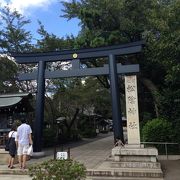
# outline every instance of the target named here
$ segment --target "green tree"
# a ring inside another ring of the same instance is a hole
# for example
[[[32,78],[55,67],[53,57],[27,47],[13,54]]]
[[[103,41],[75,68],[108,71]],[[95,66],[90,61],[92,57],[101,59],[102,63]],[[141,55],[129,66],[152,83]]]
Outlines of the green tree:
[[[0,26],[1,33],[0,40],[1,38],[1,42],[0,47],[2,51],[7,52],[20,52],[31,51],[32,49],[31,43],[32,39],[32,34],[23,27],[27,25],[30,23],[30,20],[26,20],[24,16],[19,13],[18,11],[14,10],[13,11],[7,6],[0,8],[0,14],[1,22],[2,22]]]
[[[180,15],[178,10],[180,6],[180,2],[175,0],[173,1],[169,1],[169,3],[161,3],[161,10],[154,12],[156,18],[152,18],[150,22],[153,31],[149,31],[147,34],[147,48],[145,52],[145,61],[147,61],[143,63],[144,68],[143,69],[143,77],[147,78],[151,80],[153,86],[147,86],[151,88],[152,94],[154,97],[154,102],[156,103],[158,110],[158,114],[159,116],[167,118],[171,120],[176,119],[178,113],[180,117],[179,109],[177,108],[176,112],[169,109],[169,107],[175,107],[179,106],[176,99],[180,99],[178,93],[180,85],[180,81],[177,77],[180,75],[179,50],[179,45],[178,43],[180,34],[179,27],[179,23]],[[174,112],[174,118],[172,115]]]
[[[30,20],[26,19],[22,14],[15,10],[12,10],[7,6],[0,8],[0,17],[2,24],[1,22],[0,29],[1,33],[0,40],[0,50],[5,53],[10,55],[10,53],[15,52],[15,53],[30,52],[33,50],[32,41],[32,36],[30,32],[25,29],[26,25],[30,24]],[[33,82],[27,81],[22,82],[16,81],[16,86],[22,91],[35,91],[35,87]],[[18,65],[18,72],[30,72],[34,69],[34,65]]]
[[[77,132],[77,128],[79,121],[82,120],[78,117],[82,114],[92,115],[92,113],[97,113],[101,114],[105,117],[110,116],[111,113],[109,94],[108,90],[104,88],[101,84],[99,84],[96,78],[87,78],[83,79],[79,78],[80,79],[74,78],[68,78],[70,79],[65,79],[57,84],[58,90],[53,97],[54,107],[56,107],[56,112],[58,112],[59,116],[62,116],[66,119],[64,123],[68,133],[68,136],[71,136],[71,132],[72,130],[76,130]]]
[[[5,55],[0,55],[0,93],[4,93],[15,92],[17,91],[16,80],[17,69],[18,69],[17,65],[14,61],[10,60],[11,58]]]
[[[73,48],[74,41],[74,37],[72,35],[65,38],[60,38],[53,34],[48,33],[43,24],[39,21],[39,27],[37,31],[41,38],[37,40],[36,49],[38,51],[44,52],[49,51],[58,51],[63,49],[69,49]]]
[[[75,17],[81,20],[81,24],[82,30],[77,40],[79,47],[95,47],[105,45],[112,45],[127,42],[137,41],[142,39],[143,34],[148,27],[148,22],[150,14],[152,14],[153,10],[158,7],[156,2],[152,0],[142,0],[138,1],[132,0],[126,1],[128,0],[113,0],[115,1],[107,0],[102,1],[100,0],[89,0],[83,1],[85,0],[78,1],[74,0],[70,2],[63,2],[65,8],[64,11],[64,17],[70,19]]]
[[[149,112],[155,117],[163,116],[162,112],[164,105],[161,100],[165,97],[166,87],[172,92],[178,90],[179,86],[179,79],[178,79],[180,70],[179,65],[179,39],[180,35],[179,28],[179,11],[178,11],[180,2],[177,0],[166,1],[146,0],[142,0],[138,1],[134,0],[114,0],[113,3],[109,0],[100,1],[102,0],[81,0],[79,1],[73,0],[69,2],[64,2],[64,17],[69,19],[73,18],[77,18],[81,20],[81,25],[82,29],[76,40],[76,47],[93,47],[118,44],[126,42],[130,42],[145,39],[146,41],[146,45],[144,54],[140,56],[121,57],[120,60],[123,63],[139,63],[141,67],[141,72],[139,78],[139,94],[141,98],[140,104],[140,108],[142,108],[141,116],[143,120],[143,112]],[[174,100],[179,98],[177,95]],[[169,106],[171,102],[168,102]]]
[[[82,30],[76,40],[77,47],[95,47],[99,46],[112,45],[140,40],[145,37],[146,31],[151,31],[150,24],[150,20],[153,13],[158,9],[158,5],[155,1],[151,0],[139,1],[132,0],[128,1],[124,0],[116,0],[112,2],[108,0],[103,1],[99,0],[76,1],[74,0],[70,2],[64,2],[65,7],[64,12],[65,12],[64,17],[70,19],[75,17],[80,19],[81,21]],[[138,63],[143,64],[142,69],[149,68],[148,64],[143,63],[147,59],[143,56],[133,56],[129,57],[122,57],[119,59],[121,63]],[[142,75],[141,78],[142,85],[147,87],[153,96],[154,99],[157,99],[153,92],[159,90],[149,77],[147,78]],[[106,78],[98,78],[105,84],[105,87],[109,88],[109,84]],[[158,110],[157,103],[154,104],[157,116],[158,114]],[[97,61],[91,62],[91,66],[97,66]],[[102,58],[100,61],[102,62]],[[144,105],[141,106],[144,107]]]

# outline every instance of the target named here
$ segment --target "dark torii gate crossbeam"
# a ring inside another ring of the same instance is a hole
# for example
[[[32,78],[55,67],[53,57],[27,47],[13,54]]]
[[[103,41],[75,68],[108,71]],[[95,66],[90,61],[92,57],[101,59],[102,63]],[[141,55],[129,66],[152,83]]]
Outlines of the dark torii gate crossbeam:
[[[67,77],[95,76],[102,75],[109,75],[110,77],[111,96],[112,102],[112,112],[114,131],[114,139],[119,138],[124,142],[122,121],[120,104],[120,100],[118,84],[118,74],[124,74],[135,73],[139,72],[139,65],[136,64],[132,65],[123,65],[116,63],[116,56],[126,55],[131,54],[140,53],[144,44],[145,43],[142,41],[135,42],[122,45],[105,47],[88,49],[74,50],[66,50],[58,52],[38,53],[34,53],[12,54],[18,64],[25,64],[38,63],[38,71],[30,73],[19,74],[19,80],[37,80],[37,85],[36,110],[35,114],[34,135],[34,151],[39,153],[42,149],[42,131],[44,119],[44,101],[45,83],[45,79]],[[102,67],[90,68],[80,68],[80,62],[86,60],[90,58],[98,58],[101,57],[109,57],[109,64]],[[61,70],[51,71],[45,70],[46,66],[46,62],[54,62],[56,61],[72,61],[72,69],[68,70]]]

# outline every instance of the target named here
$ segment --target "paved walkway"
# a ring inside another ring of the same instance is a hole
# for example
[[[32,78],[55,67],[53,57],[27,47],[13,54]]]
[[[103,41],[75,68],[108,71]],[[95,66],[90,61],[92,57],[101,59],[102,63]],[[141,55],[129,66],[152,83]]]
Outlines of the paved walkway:
[[[164,180],[180,180],[180,160],[171,160],[173,161],[163,160],[165,161],[160,161],[161,163],[162,168],[165,175],[165,176]]]
[[[105,134],[101,135],[97,138],[93,139],[90,140],[86,139],[80,142],[69,144],[68,143],[65,147],[66,150],[70,146],[71,158],[78,161],[82,163],[86,166],[87,169],[94,169],[100,164],[107,158],[110,156],[111,150],[113,146],[113,136],[110,132],[109,134]],[[180,160],[176,161],[161,161],[163,169],[165,173],[165,180],[180,180]],[[46,149],[45,151],[48,155],[45,157],[37,159],[32,159],[26,164],[29,165],[42,162],[46,160],[54,158],[53,157],[53,150],[51,149]],[[32,179],[28,176],[24,175],[4,175],[0,174],[0,180],[19,180],[23,179],[25,180],[29,180]],[[0,171],[3,170],[12,171],[8,169],[6,165],[0,165]],[[18,165],[15,165],[15,166],[18,171]]]

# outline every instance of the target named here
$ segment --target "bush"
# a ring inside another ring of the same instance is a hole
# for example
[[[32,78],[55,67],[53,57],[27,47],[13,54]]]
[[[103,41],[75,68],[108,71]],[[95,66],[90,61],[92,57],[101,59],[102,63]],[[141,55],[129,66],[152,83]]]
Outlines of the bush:
[[[152,120],[147,122],[143,127],[142,132],[142,137],[143,141],[148,142],[172,142],[173,140],[173,133],[172,124],[166,120],[156,118],[158,119],[152,119]]]
[[[80,180],[85,179],[86,175],[86,173],[84,165],[72,160],[68,159],[69,160],[51,160],[41,163],[43,164],[31,166],[29,169],[30,173],[30,176],[33,177],[33,180],[46,180],[44,179],[51,180]]]
[[[149,121],[143,126],[142,133],[142,140],[145,142],[172,142],[173,140],[174,135],[173,131],[172,124],[166,120],[162,119],[154,119],[150,121]],[[155,145],[154,143],[154,145],[158,150],[160,154],[164,154],[165,152],[165,148],[163,144],[159,145]],[[170,151],[174,151],[173,149]]]

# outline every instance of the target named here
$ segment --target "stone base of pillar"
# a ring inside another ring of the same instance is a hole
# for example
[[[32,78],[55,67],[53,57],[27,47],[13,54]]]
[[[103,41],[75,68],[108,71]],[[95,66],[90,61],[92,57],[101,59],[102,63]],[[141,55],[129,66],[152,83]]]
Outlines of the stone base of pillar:
[[[158,152],[156,148],[147,148],[141,147],[135,146],[134,149],[131,145],[129,146],[127,145],[123,147],[116,147],[112,149],[112,156],[114,157],[114,161],[135,162],[156,162],[157,160],[157,158]]]
[[[158,152],[156,148],[146,148],[139,146],[134,147],[130,145],[125,145],[127,146],[121,147],[117,146],[112,149],[112,157],[98,166],[97,168],[92,170],[88,169],[87,174],[89,179],[87,180],[110,179],[116,180],[121,179],[128,179],[149,180],[163,180],[163,175],[160,164],[157,160],[157,158]]]

